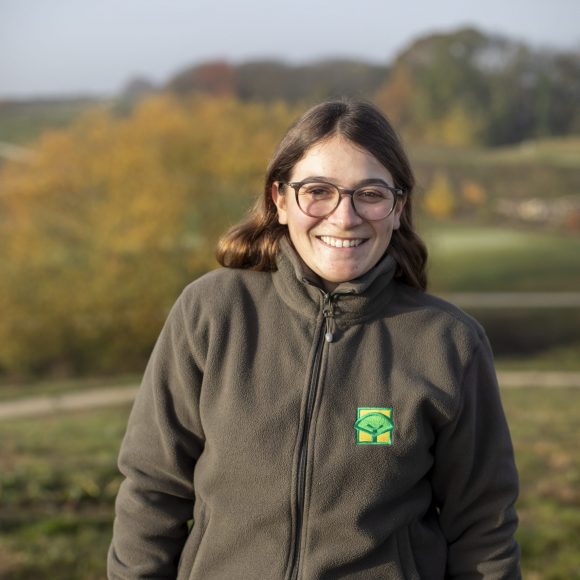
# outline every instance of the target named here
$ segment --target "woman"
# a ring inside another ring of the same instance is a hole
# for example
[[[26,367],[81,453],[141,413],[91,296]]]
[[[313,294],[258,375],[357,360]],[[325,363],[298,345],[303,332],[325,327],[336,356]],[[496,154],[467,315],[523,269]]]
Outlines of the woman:
[[[223,237],[217,253],[223,267],[188,285],[172,310],[153,353],[131,415],[119,462],[126,479],[119,490],[114,536],[109,556],[110,578],[277,579],[519,578],[518,548],[515,542],[517,479],[509,433],[502,409],[488,340],[478,323],[455,307],[426,293],[426,252],[412,225],[413,176],[403,149],[388,121],[370,104],[340,100],[319,105],[304,114],[284,137],[269,166],[264,194],[246,220]]]

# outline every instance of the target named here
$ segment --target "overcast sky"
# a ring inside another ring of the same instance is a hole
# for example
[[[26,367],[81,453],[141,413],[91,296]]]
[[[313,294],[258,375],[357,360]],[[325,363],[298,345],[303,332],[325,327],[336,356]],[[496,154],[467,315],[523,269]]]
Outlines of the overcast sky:
[[[157,83],[163,82],[183,67],[209,59],[222,58],[237,62],[258,58],[278,58],[295,63],[335,56],[355,57],[386,64],[415,37],[434,31],[448,31],[464,25],[473,25],[487,32],[497,32],[539,46],[580,50],[580,0],[318,0],[0,0],[0,97],[24,97],[96,93],[101,95],[112,94],[120,90],[131,77],[144,76]]]

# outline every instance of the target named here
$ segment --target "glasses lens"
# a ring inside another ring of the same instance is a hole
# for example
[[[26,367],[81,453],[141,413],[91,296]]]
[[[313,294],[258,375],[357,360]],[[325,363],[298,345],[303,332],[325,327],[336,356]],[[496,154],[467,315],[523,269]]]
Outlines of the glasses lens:
[[[361,217],[371,220],[379,220],[388,216],[392,211],[395,205],[395,194],[390,190],[379,185],[373,185],[356,190],[353,197],[356,211]]]
[[[334,211],[338,206],[341,194],[335,185],[324,182],[309,182],[303,184],[298,191],[298,203],[301,210],[308,215],[314,217],[325,217]],[[388,216],[393,210],[395,203],[395,195],[391,190],[378,184],[374,184],[357,189],[353,195],[354,206],[357,213],[360,217],[370,220],[380,220]]]
[[[313,217],[324,217],[333,211],[336,207],[340,195],[338,189],[331,184],[320,182],[310,182],[302,185],[298,192],[298,204],[303,212]]]

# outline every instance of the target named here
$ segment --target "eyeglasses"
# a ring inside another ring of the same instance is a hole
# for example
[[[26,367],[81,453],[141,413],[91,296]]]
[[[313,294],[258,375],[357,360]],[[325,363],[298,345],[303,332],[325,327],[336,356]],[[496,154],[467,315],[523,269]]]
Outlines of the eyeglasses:
[[[279,182],[279,186],[287,185],[294,189],[297,203],[302,212],[308,216],[322,218],[327,216],[337,209],[344,194],[350,196],[353,209],[359,217],[371,221],[378,221],[386,218],[394,211],[397,199],[404,197],[404,190],[389,186],[381,180],[374,180],[356,189],[346,189],[327,181],[308,179],[304,181],[291,183]]]

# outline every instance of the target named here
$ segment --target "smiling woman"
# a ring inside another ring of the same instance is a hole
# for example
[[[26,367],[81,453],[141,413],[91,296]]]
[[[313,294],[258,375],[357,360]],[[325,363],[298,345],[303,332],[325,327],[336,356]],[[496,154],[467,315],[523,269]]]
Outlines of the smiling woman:
[[[358,274],[341,280],[327,280],[323,275],[322,280],[330,284],[355,278],[375,265],[388,247],[397,265],[397,276],[410,286],[425,289],[427,284],[425,269],[427,253],[413,226],[412,197],[414,178],[408,159],[392,126],[378,110],[366,102],[328,102],[307,111],[292,127],[280,143],[270,163],[267,173],[264,194],[257,201],[247,220],[235,227],[222,238],[218,247],[217,258],[223,266],[267,270],[276,269],[276,257],[280,239],[289,236],[294,245],[307,242],[307,236],[301,237],[298,229],[318,224],[321,233],[312,235],[326,237],[326,245],[352,245],[352,234],[367,230],[361,241],[369,242],[357,254],[366,258],[357,269]],[[313,181],[325,182],[336,190],[329,208],[326,203],[324,212],[312,210],[305,199],[312,198],[312,190],[305,186]],[[363,194],[371,192],[394,200],[394,204],[383,201],[378,205],[389,210],[381,213],[361,211]],[[295,199],[288,201],[287,191],[291,187],[295,192]],[[313,255],[310,261],[296,248],[309,267],[313,266]],[[350,208],[343,200],[344,193],[351,197]],[[379,190],[361,187],[373,184],[382,186]],[[358,188],[356,192],[343,188],[350,187]]]
[[[118,463],[126,478],[118,493],[115,529],[109,555],[109,578],[176,577],[180,579],[264,578],[286,580],[346,577],[359,580],[417,578],[519,578],[519,550],[513,536],[518,522],[514,509],[518,484],[509,432],[503,412],[489,344],[480,324],[452,305],[426,293],[426,249],[412,227],[413,175],[400,142],[386,118],[371,104],[344,100],[323,103],[306,112],[283,138],[268,168],[263,192],[247,219],[223,236],[217,252],[223,267],[189,284],[173,307],[150,360],[130,420]]]

